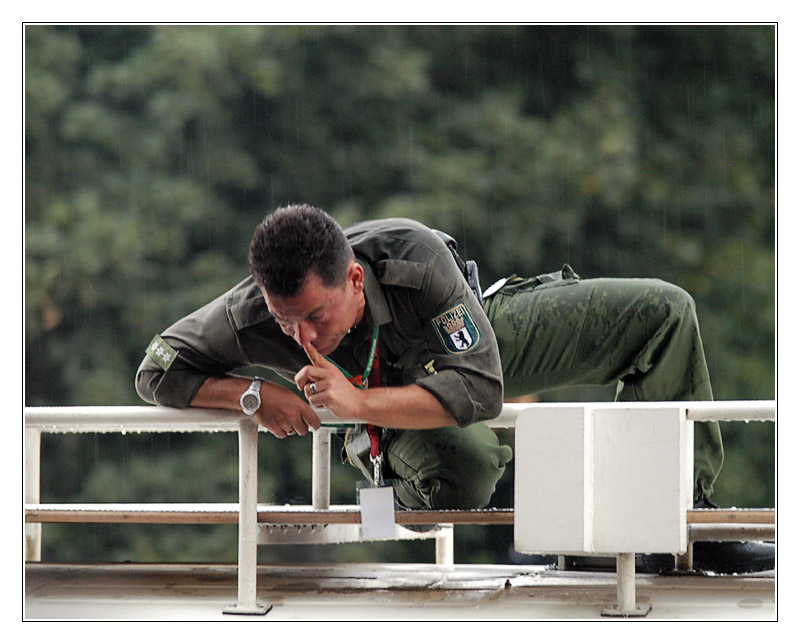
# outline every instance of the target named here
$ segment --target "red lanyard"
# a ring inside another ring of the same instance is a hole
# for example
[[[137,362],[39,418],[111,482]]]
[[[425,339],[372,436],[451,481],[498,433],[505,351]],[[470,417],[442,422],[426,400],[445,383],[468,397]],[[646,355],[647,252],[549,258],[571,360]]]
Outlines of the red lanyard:
[[[371,445],[371,459],[376,459],[380,458],[380,437],[379,428],[371,424],[367,424],[367,429]],[[380,369],[379,346],[376,346],[374,363],[368,377],[368,387],[375,388],[380,386]]]

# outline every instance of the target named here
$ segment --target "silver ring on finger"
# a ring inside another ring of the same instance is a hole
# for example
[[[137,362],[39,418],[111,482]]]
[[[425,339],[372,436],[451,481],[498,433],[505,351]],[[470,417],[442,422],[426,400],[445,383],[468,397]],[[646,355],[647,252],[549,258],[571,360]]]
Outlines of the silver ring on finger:
[[[312,382],[309,386],[310,391],[312,395],[318,394],[317,393],[317,387],[315,382]]]

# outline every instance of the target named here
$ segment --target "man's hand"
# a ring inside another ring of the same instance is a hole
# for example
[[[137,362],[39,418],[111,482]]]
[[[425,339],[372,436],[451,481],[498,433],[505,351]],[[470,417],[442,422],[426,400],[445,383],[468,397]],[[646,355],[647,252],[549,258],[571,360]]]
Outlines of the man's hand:
[[[454,425],[455,421],[450,414],[431,393],[415,384],[399,387],[381,387],[363,390],[350,383],[337,367],[322,356],[310,343],[304,348],[312,364],[301,369],[295,376],[295,381],[312,405],[325,407],[336,416],[343,419],[355,419],[383,427],[409,429],[426,429]]]
[[[305,401],[281,386],[270,383],[262,383],[262,403],[254,418],[274,435],[279,438],[284,438],[291,435],[307,435],[309,428],[317,429],[322,425],[317,415]]]
[[[360,408],[364,392],[352,384],[337,367],[326,359],[310,344],[302,345],[312,364],[303,368],[295,375],[295,382],[298,388],[302,390],[311,405],[326,408],[337,417],[349,419],[360,418]]]
[[[307,435],[309,428],[318,429],[321,425],[319,418],[310,406],[298,396],[285,388],[273,383],[263,382],[261,386],[261,406],[254,416],[255,420],[278,438],[285,438],[291,435]],[[200,387],[191,404],[195,407],[241,411],[239,399],[251,381],[240,377],[209,377]]]

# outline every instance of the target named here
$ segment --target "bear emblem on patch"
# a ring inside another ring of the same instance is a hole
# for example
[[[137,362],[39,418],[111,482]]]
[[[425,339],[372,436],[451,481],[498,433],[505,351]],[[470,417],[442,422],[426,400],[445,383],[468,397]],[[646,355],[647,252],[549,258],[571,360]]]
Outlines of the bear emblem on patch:
[[[432,323],[443,346],[449,354],[458,354],[466,352],[478,345],[481,336],[478,327],[466,306],[463,302],[432,319]]]

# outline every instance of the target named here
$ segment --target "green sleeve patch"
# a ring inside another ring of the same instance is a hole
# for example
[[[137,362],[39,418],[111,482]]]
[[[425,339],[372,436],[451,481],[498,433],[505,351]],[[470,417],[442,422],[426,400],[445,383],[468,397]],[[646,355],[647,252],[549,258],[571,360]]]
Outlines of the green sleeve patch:
[[[471,350],[479,344],[481,337],[480,331],[466,305],[462,302],[438,316],[431,321],[444,348],[449,354],[460,354]]]
[[[165,342],[160,335],[156,334],[148,346],[146,353],[153,360],[165,371],[167,371],[179,353]]]

